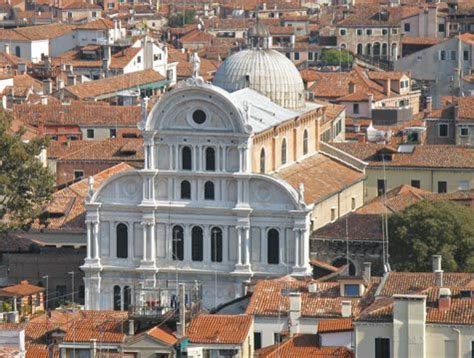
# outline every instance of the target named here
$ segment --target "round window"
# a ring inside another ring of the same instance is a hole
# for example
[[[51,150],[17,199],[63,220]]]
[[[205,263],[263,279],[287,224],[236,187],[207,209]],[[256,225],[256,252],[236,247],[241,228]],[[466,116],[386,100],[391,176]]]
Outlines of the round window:
[[[194,111],[192,115],[193,121],[198,124],[203,124],[206,120],[206,114],[203,110],[199,110]]]

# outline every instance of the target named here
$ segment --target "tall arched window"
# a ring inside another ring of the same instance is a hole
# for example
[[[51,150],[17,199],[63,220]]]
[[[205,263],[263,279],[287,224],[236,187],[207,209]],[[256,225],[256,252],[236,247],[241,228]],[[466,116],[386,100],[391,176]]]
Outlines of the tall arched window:
[[[191,199],[191,185],[189,181],[185,180],[184,179],[181,183],[180,193],[181,195],[181,199]]]
[[[215,199],[214,184],[213,182],[209,181],[208,180],[205,184],[204,189],[204,199],[207,200],[213,200]]]
[[[116,253],[117,258],[127,258],[128,256],[128,229],[127,225],[121,223],[117,225],[116,230],[116,248],[117,252]]]
[[[120,286],[116,285],[113,289],[113,309],[116,311],[120,311],[121,309],[121,290]]]
[[[208,147],[206,150],[205,154],[206,158],[205,157],[206,163],[205,162],[206,167],[206,170],[209,171],[215,171],[216,169],[215,151],[214,148]]]
[[[279,264],[279,252],[280,248],[279,241],[279,232],[275,229],[270,229],[267,234],[267,256],[268,264]]]
[[[192,228],[192,260],[195,261],[203,261],[203,232],[201,228],[197,226],[196,226]]]
[[[182,169],[185,170],[192,170],[192,152],[190,148],[191,147],[186,146],[182,148],[181,157],[182,163]]]
[[[357,46],[357,54],[359,55],[363,55],[363,45],[359,43]]]
[[[281,146],[281,165],[286,164],[287,160],[287,145],[286,138],[283,138]]]
[[[306,155],[308,152],[308,132],[305,128],[303,135],[303,155]]]
[[[131,289],[129,286],[125,286],[123,290],[123,310],[128,310],[130,305],[131,305]]]
[[[182,261],[184,258],[184,240],[183,229],[181,226],[177,225],[173,227],[172,232],[172,250],[173,260],[177,260]]]
[[[211,261],[214,262],[222,262],[222,230],[218,227],[213,227],[211,230]]]
[[[263,147],[260,152],[260,173],[264,174],[266,169],[265,167],[266,157],[265,150]]]

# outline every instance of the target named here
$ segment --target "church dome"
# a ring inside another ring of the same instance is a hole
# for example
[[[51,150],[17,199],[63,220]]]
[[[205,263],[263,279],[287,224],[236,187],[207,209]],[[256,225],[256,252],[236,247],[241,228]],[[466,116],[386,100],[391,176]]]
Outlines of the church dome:
[[[271,49],[259,48],[252,48],[240,51],[227,58],[217,71],[214,78],[213,84],[222,88],[229,92],[233,92],[248,87],[264,95],[269,98],[275,103],[285,108],[292,109],[298,109],[304,107],[304,86],[300,73],[294,64],[285,56],[279,52]],[[262,29],[253,29],[258,37],[262,36]]]

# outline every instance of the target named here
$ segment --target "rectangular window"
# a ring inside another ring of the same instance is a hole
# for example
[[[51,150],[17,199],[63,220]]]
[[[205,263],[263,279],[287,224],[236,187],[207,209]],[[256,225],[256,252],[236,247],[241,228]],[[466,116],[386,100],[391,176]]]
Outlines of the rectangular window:
[[[254,332],[254,349],[256,350],[261,348],[262,347],[261,336],[261,332]]]
[[[137,63],[141,63],[141,56],[137,56]]]
[[[283,338],[284,337],[280,334],[282,333],[277,333],[279,332],[275,333],[274,334],[274,343],[277,344],[282,342]]]
[[[380,179],[379,179],[377,181],[377,190],[378,196],[385,194],[386,188],[386,180]]]
[[[463,59],[464,61],[468,61],[469,59],[469,51],[465,50],[463,52]]]
[[[92,12],[92,16],[93,18],[97,17],[97,13],[96,12]]]
[[[447,193],[447,182],[445,181],[438,181],[438,193]]]
[[[469,181],[460,181],[459,184],[458,190],[461,191],[467,191],[471,188],[470,187]]]
[[[349,297],[358,297],[360,294],[360,288],[358,284],[345,284],[344,287],[344,296]]]
[[[74,170],[74,179],[77,180],[82,179],[84,176],[84,171],[82,170]]]
[[[371,36],[372,34],[372,29],[367,29],[366,31],[366,35]]]
[[[439,58],[441,61],[445,61],[446,59],[446,52],[445,50],[441,50],[439,54]]]
[[[355,114],[359,114],[359,105],[358,103],[354,103],[353,106],[353,113]]]
[[[299,60],[300,58],[300,53],[299,52],[295,52],[294,54],[294,58],[295,60]]]
[[[335,221],[336,219],[336,208],[331,208],[331,221]]]
[[[109,130],[109,134],[110,138],[116,138],[117,134],[117,130],[114,128],[113,128]]]
[[[387,35],[388,33],[388,29],[384,28],[383,30],[382,28],[382,35]]]
[[[390,358],[390,339],[388,338],[375,338],[375,358]]]
[[[351,199],[351,210],[355,210],[356,208],[356,199],[357,198],[353,197]]]
[[[444,138],[448,137],[448,124],[444,123],[440,123],[439,125],[438,123],[438,135],[440,138]]]
[[[411,180],[411,186],[416,188],[420,188],[421,184],[420,185],[420,180]]]
[[[347,34],[347,30],[345,29],[340,29],[340,34],[341,36],[345,36]]]
[[[460,136],[465,137],[469,136],[469,128],[467,127],[460,127]]]
[[[398,32],[396,28],[393,28],[392,30],[392,34],[394,34],[394,35],[398,33],[396,32]]]
[[[410,32],[410,25],[409,23],[405,23],[404,26],[404,32]]]
[[[357,29],[357,34],[358,36],[362,36],[363,34],[363,29]]]
[[[444,23],[440,23],[439,25],[438,23],[438,32],[445,32],[445,25]]]
[[[93,139],[94,137],[94,129],[87,129],[86,136],[89,139]]]
[[[457,54],[456,51],[451,51],[450,54],[450,59],[454,61],[455,61],[457,57],[456,54]]]
[[[308,52],[308,60],[312,61],[313,59],[313,53],[312,52]]]
[[[68,12],[68,18],[72,18],[73,14],[72,16],[72,12]]]

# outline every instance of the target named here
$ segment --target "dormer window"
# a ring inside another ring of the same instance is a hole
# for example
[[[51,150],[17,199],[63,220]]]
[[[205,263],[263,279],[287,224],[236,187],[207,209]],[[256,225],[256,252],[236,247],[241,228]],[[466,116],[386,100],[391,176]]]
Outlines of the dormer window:
[[[345,284],[344,287],[344,296],[349,297],[359,297],[360,295],[360,286],[357,284]]]

